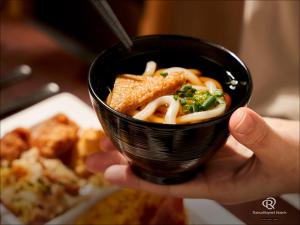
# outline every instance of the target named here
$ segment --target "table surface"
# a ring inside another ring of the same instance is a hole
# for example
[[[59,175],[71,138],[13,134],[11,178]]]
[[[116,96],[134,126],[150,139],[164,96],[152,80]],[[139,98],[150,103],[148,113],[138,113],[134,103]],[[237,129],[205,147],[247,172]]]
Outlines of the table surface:
[[[1,90],[0,107],[13,100],[24,95],[28,95],[49,82],[56,82],[61,87],[61,91],[69,92],[75,95],[85,102],[90,105],[87,87],[87,75],[90,62],[72,53],[66,49],[62,43],[58,43],[53,37],[41,29],[35,24],[30,21],[14,21],[3,19],[0,22],[1,31],[0,36],[0,78],[17,66],[25,63],[32,67],[33,73],[30,78],[5,89]],[[264,210],[261,204],[262,200],[254,201],[235,205],[223,206],[247,224],[296,224],[299,219],[299,211],[291,205],[280,198],[276,198],[277,202],[276,206],[276,210],[281,211],[286,210],[288,215],[273,216],[271,221],[266,217],[264,221],[261,216],[253,216],[252,211]]]

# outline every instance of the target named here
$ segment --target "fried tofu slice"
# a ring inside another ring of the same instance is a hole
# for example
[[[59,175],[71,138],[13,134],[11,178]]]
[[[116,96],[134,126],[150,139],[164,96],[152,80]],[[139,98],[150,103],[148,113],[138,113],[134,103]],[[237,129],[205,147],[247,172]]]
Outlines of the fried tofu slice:
[[[130,75],[126,74],[118,76],[115,81],[114,87],[109,97],[109,101],[107,103],[114,109],[125,114],[140,107],[161,96],[165,95],[172,94],[184,84],[186,80],[182,73],[173,73],[166,76],[144,76]]]
[[[78,137],[77,133],[79,128],[78,125],[63,114],[58,114],[53,117],[43,122],[32,128],[32,136],[31,143],[33,147],[37,147],[40,151],[41,155],[50,158],[58,158],[67,152],[71,150],[75,145],[77,141]]]
[[[18,128],[4,135],[3,137],[0,141],[0,152],[1,160],[8,160],[9,162],[15,159],[19,158],[22,152],[28,150],[30,147],[30,143],[29,145],[30,139],[30,131],[24,128]]]

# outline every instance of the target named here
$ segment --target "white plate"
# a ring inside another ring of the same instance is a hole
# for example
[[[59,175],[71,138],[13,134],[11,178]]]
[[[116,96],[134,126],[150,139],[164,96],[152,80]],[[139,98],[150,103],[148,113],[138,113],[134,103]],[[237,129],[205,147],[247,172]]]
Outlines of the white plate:
[[[58,113],[63,113],[76,122],[81,128],[98,128],[102,129],[97,119],[95,114],[91,108],[76,97],[67,93],[63,93],[45,100],[37,104],[11,116],[5,119],[0,121],[1,138],[6,133],[18,127],[30,127]],[[46,224],[70,224],[71,221],[90,207],[102,198],[119,189],[115,187],[105,188],[100,189],[89,186],[83,187],[83,195],[90,197],[83,202],[73,207],[61,215],[47,222]],[[23,224],[13,214],[2,205],[0,205],[1,221],[4,224]]]
[[[67,115],[71,119],[75,121],[80,127],[87,128],[101,128],[100,124],[94,112],[89,106],[73,95],[68,93],[62,93],[47,99],[39,103],[17,113],[7,118],[0,121],[1,138],[5,133],[21,126],[24,127],[30,127],[58,113],[63,113]]]
[[[63,113],[76,122],[80,126],[84,128],[101,128],[100,124],[93,110],[87,105],[76,97],[68,93],[63,93],[45,100],[33,106],[11,116],[1,121],[0,128],[1,132],[1,136],[17,127],[30,127],[58,113]],[[191,224],[245,224],[215,201],[198,199],[185,199],[184,202],[187,213]],[[47,224],[66,224],[77,216],[93,204],[103,197],[111,193],[114,189],[103,189],[93,193],[93,200],[82,203],[62,215],[48,222]],[[11,224],[22,224],[2,206],[1,209],[1,215],[6,223]]]

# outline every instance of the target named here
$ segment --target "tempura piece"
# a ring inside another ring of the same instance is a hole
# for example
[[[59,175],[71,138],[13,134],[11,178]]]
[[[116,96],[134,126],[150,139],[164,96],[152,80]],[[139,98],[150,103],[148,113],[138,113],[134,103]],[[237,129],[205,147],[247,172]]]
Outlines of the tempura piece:
[[[0,141],[0,153],[1,161],[6,160],[10,162],[15,159],[19,158],[22,152],[29,149],[30,147],[29,143],[30,139],[30,131],[24,128],[18,128],[4,135],[2,139]]]
[[[32,146],[37,147],[40,151],[43,156],[51,158],[61,157],[65,153],[71,150],[75,144],[77,140],[77,133],[79,128],[76,123],[69,119],[63,114],[58,114],[53,117],[43,122],[32,128]]]
[[[140,106],[144,105],[148,103],[154,99],[164,95],[172,94],[184,84],[186,80],[183,74],[179,73],[172,73],[167,76],[146,76],[126,75],[126,74],[118,76],[115,82],[113,90],[111,94],[110,99],[109,105],[116,110],[123,113],[128,113],[129,111],[137,109]]]

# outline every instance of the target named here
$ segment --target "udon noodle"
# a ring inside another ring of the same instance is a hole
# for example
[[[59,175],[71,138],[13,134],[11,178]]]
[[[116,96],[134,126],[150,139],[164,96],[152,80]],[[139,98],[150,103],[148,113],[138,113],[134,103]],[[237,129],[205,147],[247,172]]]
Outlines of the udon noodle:
[[[170,124],[177,124],[192,123],[204,121],[220,116],[229,108],[231,101],[229,95],[223,92],[223,88],[219,82],[213,78],[202,76],[201,71],[194,69],[188,69],[180,67],[174,67],[157,70],[157,65],[154,61],[149,61],[146,66],[144,73],[141,75],[124,74],[117,77],[114,86],[107,99],[107,103],[116,110],[131,116],[136,119],[152,122]]]

